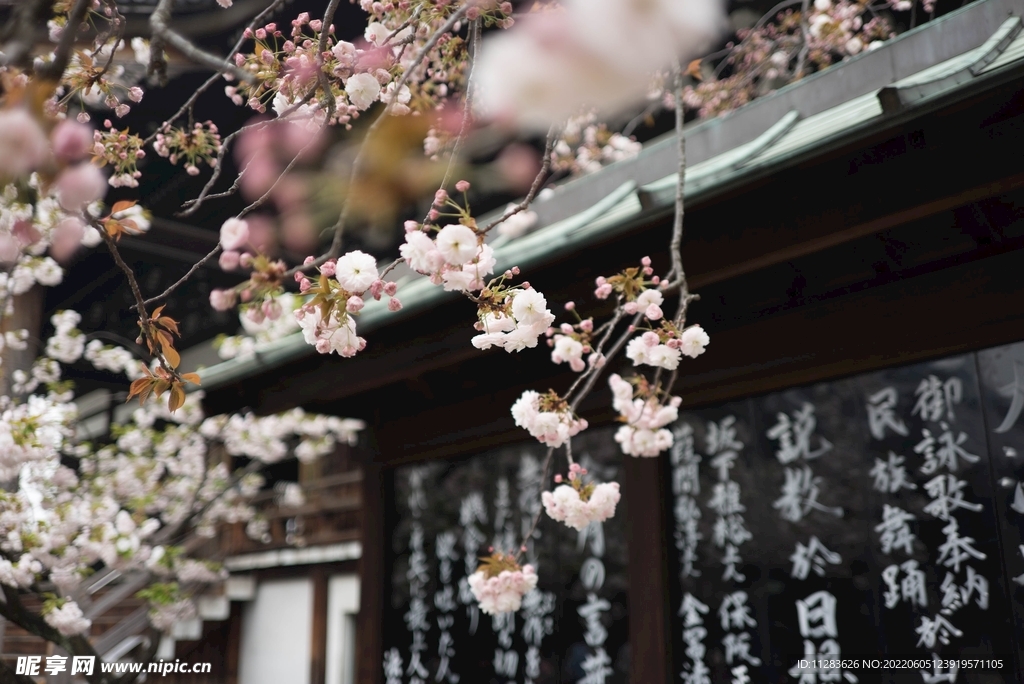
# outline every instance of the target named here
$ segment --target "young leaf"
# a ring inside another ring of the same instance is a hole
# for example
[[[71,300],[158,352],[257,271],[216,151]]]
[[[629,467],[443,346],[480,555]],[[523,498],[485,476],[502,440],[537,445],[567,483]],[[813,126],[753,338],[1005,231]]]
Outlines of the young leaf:
[[[196,373],[186,373],[181,375],[181,378],[187,382],[194,384],[199,385],[201,384],[200,380],[200,376]]]
[[[111,215],[124,211],[136,205],[137,202],[133,200],[121,200],[114,204],[111,210]]]
[[[185,392],[181,383],[174,382],[171,387],[168,402],[168,410],[173,413],[185,403]]]

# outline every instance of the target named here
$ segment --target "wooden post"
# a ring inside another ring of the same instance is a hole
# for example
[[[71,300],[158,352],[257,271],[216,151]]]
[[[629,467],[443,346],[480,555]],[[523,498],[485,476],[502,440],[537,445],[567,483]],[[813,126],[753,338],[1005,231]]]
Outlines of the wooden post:
[[[624,497],[626,502],[628,544],[630,673],[630,684],[653,684],[673,681],[672,674],[668,604],[669,596],[667,580],[667,555],[668,541],[666,532],[663,478],[666,458],[645,459],[626,456],[624,466]]]
[[[326,675],[327,630],[328,616],[328,579],[326,569],[322,566],[316,566],[312,571],[313,599],[310,668],[311,666],[310,684],[324,684]]]
[[[356,680],[361,684],[379,684],[382,680],[382,620],[384,601],[385,570],[384,563],[385,534],[384,527],[384,488],[382,468],[379,463],[374,462],[372,454],[363,459],[362,551],[359,565],[360,587],[360,609],[357,621],[358,627],[356,638]]]

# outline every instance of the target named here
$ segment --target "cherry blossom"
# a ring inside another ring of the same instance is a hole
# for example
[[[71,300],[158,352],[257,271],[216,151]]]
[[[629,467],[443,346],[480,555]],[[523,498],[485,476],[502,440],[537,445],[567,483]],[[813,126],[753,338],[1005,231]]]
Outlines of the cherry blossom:
[[[558,447],[587,427],[587,420],[574,416],[566,403],[558,396],[550,392],[542,395],[532,390],[528,390],[512,405],[511,412],[516,425],[525,429],[540,442],[550,447]]]
[[[512,557],[496,554],[487,560],[476,572],[469,576],[468,581],[471,592],[479,603],[482,612],[492,615],[518,611],[521,606],[523,597],[537,586],[538,577],[533,567],[528,564],[520,568]]]
[[[576,463],[570,465],[569,476],[570,484],[562,484],[555,488],[554,492],[542,492],[542,500],[546,513],[553,519],[564,523],[569,527],[582,531],[592,522],[602,522],[614,516],[616,505],[620,499],[619,483],[596,483],[582,484],[582,476],[588,472]],[[556,475],[556,482],[561,482],[561,477]]]

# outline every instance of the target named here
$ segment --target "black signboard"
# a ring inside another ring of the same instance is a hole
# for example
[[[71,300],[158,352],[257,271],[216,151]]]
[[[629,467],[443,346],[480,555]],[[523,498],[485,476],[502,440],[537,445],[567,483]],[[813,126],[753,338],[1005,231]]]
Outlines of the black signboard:
[[[829,682],[1018,682],[1024,560],[1019,522],[1024,513],[1024,426],[1015,424],[1024,402],[1024,344],[804,387],[685,414],[676,425],[667,495],[671,499],[675,548],[671,556],[674,670],[678,681],[690,683]]]
[[[387,522],[391,543],[387,565],[392,571],[384,616],[384,683],[421,684],[428,682],[488,684],[548,684],[583,681],[611,684],[625,684],[628,675],[627,548],[624,527],[625,495],[614,518],[578,532],[544,516],[527,542],[522,561],[535,565],[539,575],[538,589],[525,596],[521,610],[497,617],[482,614],[465,581],[491,549],[514,552],[529,533],[534,517],[542,508],[540,492],[553,489],[554,466],[541,481],[546,448],[534,443],[498,450],[456,462],[437,462],[396,468],[392,474],[392,507]],[[600,482],[617,481],[621,456],[609,430],[592,430],[577,437],[573,442],[576,459]],[[564,456],[557,454],[558,472],[565,473]]]

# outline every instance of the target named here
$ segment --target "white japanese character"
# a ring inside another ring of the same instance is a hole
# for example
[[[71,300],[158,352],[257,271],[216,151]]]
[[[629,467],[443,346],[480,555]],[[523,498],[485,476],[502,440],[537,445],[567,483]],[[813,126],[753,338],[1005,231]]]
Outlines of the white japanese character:
[[[923,439],[914,448],[914,452],[925,455],[925,463],[921,466],[920,471],[928,475],[935,473],[939,468],[944,467],[953,473],[958,470],[960,459],[968,463],[978,463],[979,456],[969,453],[961,446],[967,439],[967,435],[961,431],[955,439],[946,422],[941,422],[940,426],[943,432],[937,439],[933,437],[931,431],[926,428],[922,430]]]
[[[806,579],[812,566],[816,575],[825,576],[825,563],[836,565],[842,562],[840,555],[827,549],[816,536],[812,536],[806,546],[797,541],[795,552],[789,557],[793,565],[791,572],[791,577],[802,580]]]
[[[950,378],[944,384],[935,375],[929,375],[928,378],[922,380],[915,392],[918,398],[910,415],[919,415],[924,421],[937,422],[944,417],[950,421],[954,420],[953,404],[960,403],[962,396],[962,381],[958,378]]]
[[[917,518],[901,508],[885,504],[883,510],[883,521],[875,527],[875,531],[880,533],[880,541],[883,553],[889,555],[894,548],[901,548],[908,555],[913,553],[913,542],[916,537],[911,531],[908,522]]]
[[[817,458],[832,449],[832,445],[827,439],[819,436],[819,448],[811,450],[811,440],[816,424],[815,412],[814,406],[809,403],[804,403],[800,410],[794,411],[792,420],[784,413],[778,413],[777,418],[777,423],[766,433],[768,438],[780,442],[776,455],[780,463],[787,464],[801,458],[808,460]]]
[[[876,458],[874,467],[868,474],[874,478],[873,487],[876,491],[887,493],[897,493],[901,488],[916,489],[917,485],[908,480],[906,470],[904,465],[905,459],[890,450],[887,461]]]
[[[924,488],[933,501],[924,507],[925,512],[942,520],[949,520],[952,512],[960,508],[975,512],[981,511],[983,507],[980,503],[973,503],[963,500],[963,489],[967,483],[951,474],[941,474],[924,484]]]
[[[920,637],[917,643],[918,647],[934,648],[935,644],[937,640],[945,645],[950,644],[950,635],[960,638],[964,633],[955,627],[940,614],[933,619],[923,615],[921,625],[915,629],[916,632]]]
[[[836,598],[829,592],[823,590],[814,593],[803,599],[796,602],[800,633],[803,637],[816,639],[824,637],[834,638],[838,636],[836,620]]]
[[[974,539],[970,537],[960,537],[958,531],[958,521],[953,517],[943,529],[946,536],[945,542],[938,547],[939,555],[936,561],[947,567],[951,567],[959,574],[961,562],[970,557],[983,561],[987,555],[973,548]]]
[[[888,428],[903,436],[908,436],[907,427],[901,419],[895,415],[894,410],[898,403],[896,390],[891,387],[887,387],[872,395],[868,399],[867,409],[869,422],[869,428],[874,439],[880,440],[885,438],[885,429]]]

